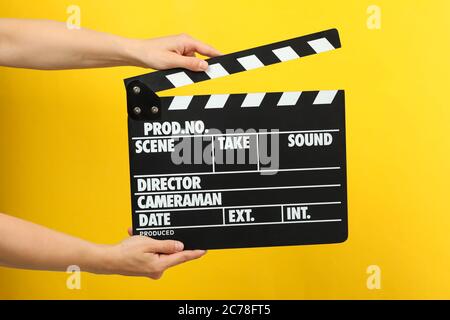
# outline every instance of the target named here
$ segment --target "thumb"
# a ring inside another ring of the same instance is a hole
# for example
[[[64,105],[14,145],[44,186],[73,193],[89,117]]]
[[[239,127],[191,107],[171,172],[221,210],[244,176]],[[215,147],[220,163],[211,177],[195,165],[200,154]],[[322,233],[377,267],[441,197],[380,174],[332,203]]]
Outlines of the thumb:
[[[184,247],[184,245],[182,242],[173,240],[158,240],[152,239],[151,244],[150,242],[148,248],[152,253],[157,253],[170,254],[182,251]]]
[[[185,56],[177,54],[173,54],[171,57],[171,63],[172,67],[178,67],[188,69],[192,71],[205,71],[208,67],[208,63],[205,61],[201,59],[195,57]]]

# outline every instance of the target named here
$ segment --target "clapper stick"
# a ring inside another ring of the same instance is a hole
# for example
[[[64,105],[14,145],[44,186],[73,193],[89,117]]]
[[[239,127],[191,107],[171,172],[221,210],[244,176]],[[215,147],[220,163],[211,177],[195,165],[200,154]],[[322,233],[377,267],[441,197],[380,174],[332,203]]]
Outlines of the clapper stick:
[[[332,90],[248,93],[159,97],[156,92],[212,79],[336,49],[341,46],[337,29],[321,32],[208,59],[209,68],[204,72],[194,72],[182,69],[158,71],[126,79],[131,192],[133,233],[160,239],[176,239],[184,242],[186,248],[208,249],[330,243],[343,242],[347,237],[347,193],[345,137],[345,99],[343,90]]]
[[[136,119],[156,119],[160,111],[161,103],[159,98],[155,93],[161,91],[230,75],[237,73],[267,66],[274,64],[333,50],[341,47],[339,35],[336,29],[329,30],[320,32],[279,42],[208,59],[206,60],[209,66],[207,71],[203,72],[196,72],[179,68],[153,72],[139,76],[126,79],[125,84],[127,88],[128,96],[128,105],[133,107],[129,110],[129,114]]]

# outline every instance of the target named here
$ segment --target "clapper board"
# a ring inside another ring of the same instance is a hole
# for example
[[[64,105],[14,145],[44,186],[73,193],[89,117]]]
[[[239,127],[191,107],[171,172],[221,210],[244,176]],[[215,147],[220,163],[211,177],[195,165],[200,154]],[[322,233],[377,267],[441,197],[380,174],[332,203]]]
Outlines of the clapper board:
[[[321,32],[208,59],[209,68],[204,72],[194,72],[182,69],[158,71],[126,79],[131,193],[133,233],[158,239],[176,239],[182,241],[187,249],[208,249],[333,243],[346,241],[347,235],[347,204],[344,90],[332,90],[246,93],[187,96],[158,96],[156,92],[204,81],[336,49],[341,47],[338,30],[332,29]]]

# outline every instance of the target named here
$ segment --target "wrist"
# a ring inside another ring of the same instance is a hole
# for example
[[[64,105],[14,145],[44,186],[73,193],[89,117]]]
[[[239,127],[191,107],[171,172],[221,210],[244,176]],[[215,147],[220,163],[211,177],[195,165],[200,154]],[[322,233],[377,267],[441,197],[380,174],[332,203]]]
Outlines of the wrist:
[[[114,261],[112,253],[112,246],[89,243],[89,244],[84,255],[84,265],[80,266],[82,271],[86,271],[91,273],[100,274],[109,274],[113,273],[114,267]]]
[[[124,38],[120,38],[119,43],[121,55],[124,60],[126,65],[130,66],[145,67],[145,63],[143,61],[141,51],[142,53],[142,40],[136,39]]]

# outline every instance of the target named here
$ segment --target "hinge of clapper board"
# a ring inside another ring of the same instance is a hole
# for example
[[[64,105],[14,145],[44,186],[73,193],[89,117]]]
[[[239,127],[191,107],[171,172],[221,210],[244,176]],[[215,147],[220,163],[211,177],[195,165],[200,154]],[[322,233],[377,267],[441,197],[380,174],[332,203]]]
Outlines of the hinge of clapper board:
[[[161,101],[156,92],[187,85],[224,76],[299,58],[336,49],[342,47],[337,29],[328,30],[279,42],[207,59],[209,66],[208,70],[204,72],[195,72],[179,68],[154,72],[131,78],[125,79],[125,84],[127,91],[127,103],[128,115],[134,120],[157,120],[161,118],[162,109]]]

